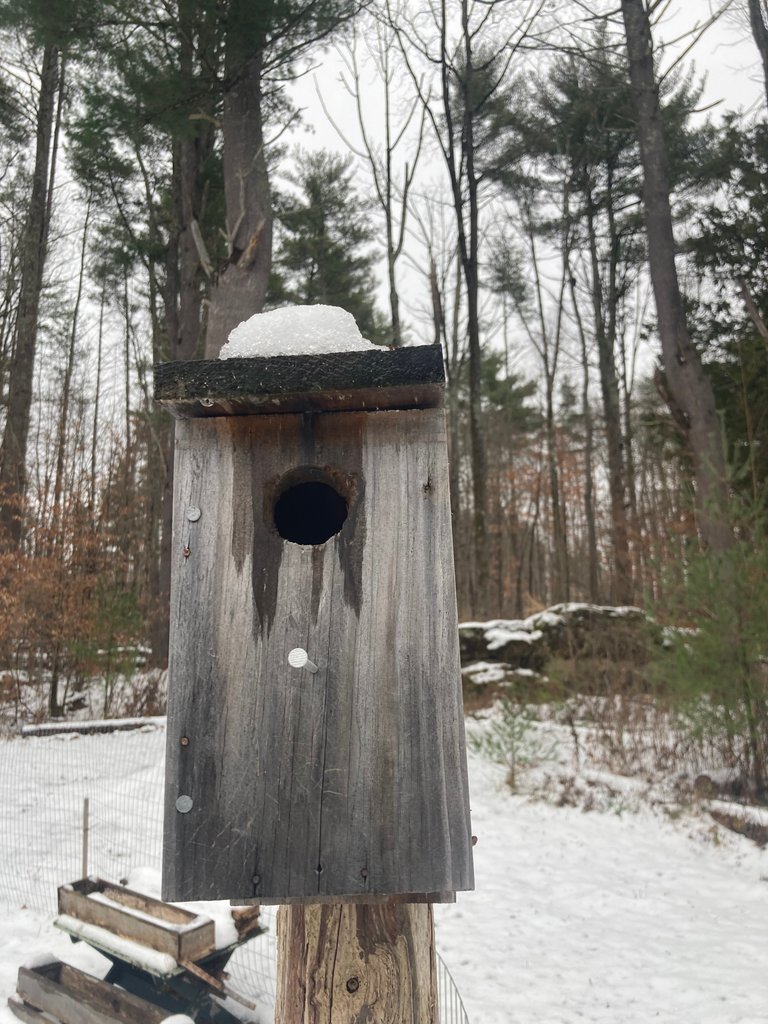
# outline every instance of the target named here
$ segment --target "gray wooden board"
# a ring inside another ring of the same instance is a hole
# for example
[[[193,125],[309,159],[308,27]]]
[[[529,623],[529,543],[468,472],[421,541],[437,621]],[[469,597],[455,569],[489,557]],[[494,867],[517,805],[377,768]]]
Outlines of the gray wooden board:
[[[444,371],[441,350],[437,345],[392,349],[374,347],[368,351],[165,363],[154,366],[155,399],[179,418],[312,411],[437,407],[443,403]]]
[[[390,412],[236,417],[186,421],[177,425],[163,896],[167,899],[304,898],[467,890],[473,881],[444,418],[440,409]],[[299,468],[320,469],[336,479],[349,500],[349,515],[340,532],[325,543],[310,547],[282,540],[272,523],[272,506],[283,477]],[[320,667],[316,675],[287,666],[288,652],[302,646]],[[180,795],[193,800],[187,814],[175,809]],[[202,512],[193,523],[184,513],[192,505]]]
[[[64,1024],[159,1024],[168,1016],[167,1012],[139,997],[124,991],[61,962],[53,963],[37,969],[19,968],[17,990],[24,1002],[35,1008],[50,1014]]]

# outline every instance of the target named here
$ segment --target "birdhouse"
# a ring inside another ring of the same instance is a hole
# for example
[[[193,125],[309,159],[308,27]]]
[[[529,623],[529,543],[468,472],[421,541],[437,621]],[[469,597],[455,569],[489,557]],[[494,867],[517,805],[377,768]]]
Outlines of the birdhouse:
[[[444,380],[440,349],[431,347],[164,364],[156,367],[155,396],[177,418],[176,433],[163,895],[168,900],[211,899],[320,902],[398,895],[411,900],[440,900],[473,886],[472,863],[443,402]]]

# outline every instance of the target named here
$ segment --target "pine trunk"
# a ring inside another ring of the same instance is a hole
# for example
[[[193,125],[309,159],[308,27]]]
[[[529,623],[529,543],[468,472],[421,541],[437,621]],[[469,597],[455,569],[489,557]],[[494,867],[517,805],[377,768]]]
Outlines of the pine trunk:
[[[766,100],[768,104],[768,9],[764,0],[748,0],[749,7],[750,23],[753,37],[759,51],[762,63],[766,96]]]
[[[352,904],[294,905],[281,907],[278,913],[278,973],[275,1024],[437,1024],[437,984],[432,905],[389,902],[371,905]]]
[[[35,160],[28,216],[22,245],[21,282],[14,351],[9,366],[9,389],[6,421],[0,452],[0,533],[4,529],[13,545],[18,546],[22,537],[22,509],[26,491],[26,457],[31,413],[33,380],[41,294],[50,220],[50,200],[52,185],[50,168],[56,104],[55,99],[60,80],[60,53],[56,46],[48,43],[43,52],[38,108]]]
[[[672,401],[683,414],[687,427],[687,439],[693,457],[700,533],[704,544],[716,550],[726,549],[732,542],[732,533],[728,524],[728,489],[720,423],[711,384],[705,373],[698,353],[689,336],[675,262],[675,245],[672,223],[668,161],[661,121],[658,88],[655,76],[650,20],[642,0],[621,0],[624,22],[631,84],[635,102],[644,179],[644,200],[649,249],[649,263],[658,317],[666,382]]]
[[[241,54],[235,29],[230,29],[227,39],[226,75],[228,87],[225,94],[222,125],[223,163],[229,257],[228,263],[211,290],[205,345],[206,358],[216,358],[231,331],[241,322],[261,311],[266,294],[271,263],[272,225],[271,197],[264,149],[262,99],[262,52],[249,56]]]

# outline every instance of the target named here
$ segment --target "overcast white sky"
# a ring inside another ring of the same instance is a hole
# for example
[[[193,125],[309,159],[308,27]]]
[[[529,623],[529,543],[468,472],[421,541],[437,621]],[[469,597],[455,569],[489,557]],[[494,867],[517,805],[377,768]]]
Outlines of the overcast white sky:
[[[713,117],[740,108],[759,115],[765,110],[765,97],[759,55],[751,36],[746,18],[739,20],[735,13],[728,14],[709,28],[687,53],[696,33],[710,18],[713,4],[720,7],[725,0],[670,0],[663,21],[655,30],[655,44],[668,43],[669,56],[664,58],[663,67],[680,55],[687,64],[694,61],[698,75],[707,75],[702,103]],[[352,144],[359,145],[359,131],[353,102],[338,81],[344,66],[338,52],[332,48],[328,53],[316,55],[315,68],[296,85],[294,96],[303,113],[303,125],[292,133],[292,142],[307,148],[322,147],[346,153],[346,146],[330,123],[316,92],[321,91],[327,108]],[[397,272],[401,301],[405,303],[402,313],[412,332],[411,337],[426,341],[431,333],[428,291],[424,275],[426,265],[421,245],[412,232],[407,246],[413,258],[399,263]],[[375,72],[369,68],[365,96],[367,129],[375,136],[381,132],[383,108]],[[419,174],[420,188],[428,194],[443,188],[441,159],[431,144],[422,157]],[[382,263],[378,271],[378,303],[383,313],[389,310]],[[368,169],[360,164],[359,190],[372,195]],[[412,150],[409,146],[400,159],[412,159]],[[409,81],[403,81],[404,93],[412,95]],[[520,351],[521,363],[529,363],[528,357]],[[408,228],[415,229],[411,218]]]

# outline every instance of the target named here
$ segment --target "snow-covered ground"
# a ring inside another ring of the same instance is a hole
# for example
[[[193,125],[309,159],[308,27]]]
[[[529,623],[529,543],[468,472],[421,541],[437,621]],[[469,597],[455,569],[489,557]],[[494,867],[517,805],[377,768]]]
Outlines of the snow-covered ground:
[[[604,809],[590,811],[511,793],[504,780],[505,770],[475,753],[469,753],[477,890],[435,910],[438,948],[455,979],[472,1024],[649,1024],[768,1024],[768,852],[691,810],[672,818],[647,806],[628,813],[623,799],[598,803]],[[99,790],[103,816],[110,822],[113,848],[108,851],[121,864],[121,822],[125,817],[126,767],[131,765],[131,745],[148,742],[128,733],[66,741],[49,738],[23,741],[34,754],[35,772],[25,767],[17,802],[5,796],[0,812],[0,855],[5,865],[25,865],[35,856],[17,823],[26,816],[43,816],[63,781],[60,774],[50,780],[50,799],[37,802],[31,798],[53,771],[57,752],[108,749],[108,762],[123,778],[112,809],[102,808],[111,787],[94,775],[95,758],[87,761],[88,786]],[[0,1024],[15,1021],[4,1003],[14,990],[18,966],[49,951],[94,973],[104,964],[99,956],[53,929],[50,914],[23,908],[17,900],[0,907]],[[11,761],[8,742],[0,743],[0,780],[7,779]],[[72,872],[57,875],[55,862],[38,865],[48,878],[71,882]],[[136,760],[136,780],[147,783],[146,753]],[[49,861],[55,856],[53,843],[44,850]]]

